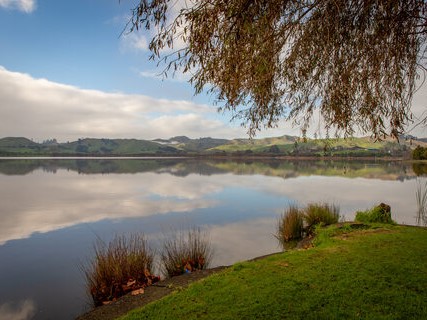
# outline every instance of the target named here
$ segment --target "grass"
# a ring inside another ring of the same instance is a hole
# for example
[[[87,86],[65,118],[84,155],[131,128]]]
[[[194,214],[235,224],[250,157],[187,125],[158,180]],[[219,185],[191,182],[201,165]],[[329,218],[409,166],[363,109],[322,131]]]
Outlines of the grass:
[[[172,237],[166,238],[163,244],[163,248],[160,255],[162,272],[166,276],[171,277],[198,270],[206,269],[209,265],[213,253],[207,233],[203,232],[201,229],[193,227],[186,233],[182,231],[177,233]]]
[[[381,203],[380,205],[376,206],[369,210],[356,212],[355,220],[359,222],[370,223],[378,223],[395,224],[391,217],[391,213],[390,208],[388,205]]]
[[[225,271],[193,284],[187,289],[175,293],[161,300],[136,310],[121,318],[121,320],[152,319],[342,319],[427,319],[427,230],[422,228],[390,225],[377,225],[373,228],[349,232],[350,228],[327,227],[318,230],[329,241],[320,241],[317,247],[307,250],[290,251],[260,260],[236,264]]]
[[[94,247],[95,254],[93,259],[88,266],[83,266],[82,268],[86,278],[87,288],[95,306],[98,306],[114,300],[127,293],[144,287],[160,279],[152,274],[154,254],[150,249],[144,236],[140,234],[133,234],[129,237],[121,236],[116,236],[108,245],[100,240]]]

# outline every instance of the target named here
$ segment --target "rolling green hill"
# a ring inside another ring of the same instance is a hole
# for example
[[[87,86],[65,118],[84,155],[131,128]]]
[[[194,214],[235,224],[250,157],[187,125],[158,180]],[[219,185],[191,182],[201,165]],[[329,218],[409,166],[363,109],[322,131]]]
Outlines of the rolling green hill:
[[[27,147],[30,148],[38,146],[38,144],[26,138],[22,137],[8,137],[0,139],[0,148],[10,147],[11,148],[23,148]]]
[[[72,155],[81,156],[89,155],[98,156],[124,156],[147,155],[176,154],[180,152],[178,149],[147,140],[127,139],[81,139],[73,142],[50,144],[38,144],[24,138],[4,138],[0,140],[0,155],[5,156],[36,156],[40,155],[57,156],[68,156]]]
[[[274,155],[299,156],[389,156],[402,157],[408,155],[412,148],[411,141],[407,141],[403,140],[399,142],[386,140],[384,141],[374,141],[366,137],[361,138],[333,139],[304,139],[288,136],[282,136],[282,137],[259,139],[254,140],[242,139],[231,140],[229,143],[209,149],[210,152],[223,153],[260,153]]]
[[[40,152],[41,145],[23,137],[8,137],[0,139],[0,156],[5,155],[24,155],[28,153],[32,154]]]
[[[374,141],[369,138],[327,139],[303,139],[291,136],[286,136],[258,139],[237,139],[229,140],[225,139],[205,138],[193,139],[183,136],[178,136],[168,139],[145,140],[131,139],[94,139],[88,138],[66,143],[59,143],[54,139],[41,143],[37,143],[22,137],[9,137],[0,139],[0,156],[146,156],[185,155],[226,156],[230,155],[245,156],[264,156],[321,157],[325,156],[352,157],[383,157],[387,156],[396,157],[409,157],[412,149],[418,145],[427,146],[422,140],[403,140],[399,142],[392,140]]]

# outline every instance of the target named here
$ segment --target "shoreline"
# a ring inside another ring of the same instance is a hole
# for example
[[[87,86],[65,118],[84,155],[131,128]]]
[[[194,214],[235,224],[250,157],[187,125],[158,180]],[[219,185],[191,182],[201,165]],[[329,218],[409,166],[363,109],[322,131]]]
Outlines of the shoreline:
[[[184,274],[162,280],[148,287],[144,288],[144,293],[137,295],[128,294],[106,305],[98,307],[93,307],[92,309],[77,317],[76,320],[113,320],[125,315],[134,309],[142,307],[150,303],[155,302],[177,291],[179,291],[187,287],[191,284],[199,281],[212,275],[224,271],[234,266],[232,264],[227,266],[219,266],[204,270],[199,270],[188,274]],[[290,250],[305,251],[313,247],[313,238],[306,238],[299,241],[295,248]],[[257,262],[283,253],[285,251],[280,251],[258,256],[242,262]],[[394,227],[406,228],[427,229],[423,226],[412,226],[397,224]],[[338,223],[337,226],[345,224],[343,223]],[[353,232],[357,232],[357,229],[353,229]],[[355,223],[350,221],[346,223]]]
[[[423,286],[426,275],[419,271],[425,270],[425,250],[426,228],[413,228],[401,225],[373,224],[368,229],[336,230],[332,234],[330,229],[323,229],[321,239],[313,250],[298,250],[291,255],[272,254],[253,259],[251,263],[244,262],[235,264],[224,272],[196,283],[183,291],[184,286],[178,284],[175,288],[173,296],[164,295],[164,301],[147,301],[145,308],[126,315],[125,319],[166,319],[170,318],[183,319],[196,319],[207,314],[214,318],[221,316],[228,318],[264,318],[279,319],[292,314],[296,318],[303,318],[309,314],[314,317],[325,318],[335,318],[338,310],[342,318],[373,318],[385,315],[395,317],[406,318],[411,315],[417,318],[425,318],[427,309],[423,308],[426,292]],[[107,314],[107,308],[102,307],[103,311],[97,314],[87,314],[77,320],[86,320],[115,319],[123,314]],[[126,304],[128,300],[119,300],[115,304],[117,309]],[[189,284],[191,275],[178,276]],[[162,287],[170,289],[175,285],[164,283]],[[413,270],[415,262],[421,269]],[[331,236],[340,241],[328,241]],[[384,268],[384,263],[391,265],[390,269]],[[402,287],[403,282],[412,284]],[[399,294],[404,289],[405,295]],[[384,293],[385,287],[390,289]]]
[[[95,307],[83,314],[78,316],[75,320],[113,320],[128,313],[129,311],[146,305],[150,303],[161,299],[177,290],[180,290],[187,287],[191,284],[207,277],[211,275],[223,271],[231,266],[219,266],[209,269],[196,271],[188,274],[184,274],[162,280],[145,288],[144,289],[144,293],[137,295],[128,294],[123,296],[109,304],[98,307]],[[256,259],[260,259],[264,257],[254,258]]]

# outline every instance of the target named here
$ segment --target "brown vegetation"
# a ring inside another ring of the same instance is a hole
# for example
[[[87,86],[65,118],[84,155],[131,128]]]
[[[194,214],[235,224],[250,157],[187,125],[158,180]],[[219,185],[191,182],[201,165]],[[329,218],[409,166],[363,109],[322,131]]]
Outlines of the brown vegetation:
[[[189,273],[196,270],[202,270],[207,268],[210,262],[213,253],[207,234],[202,231],[198,228],[192,228],[186,233],[182,231],[178,232],[171,237],[165,239],[162,250],[160,254],[162,269],[162,271],[165,275],[170,277],[179,275],[185,273]]]
[[[161,279],[157,276],[153,275],[152,271],[154,255],[150,249],[144,236],[140,234],[134,234],[129,237],[121,236],[117,236],[107,245],[103,242],[99,241],[94,247],[95,257],[88,266],[82,267],[87,281],[87,288],[95,306],[105,304],[118,298],[130,292],[141,293],[143,288]]]

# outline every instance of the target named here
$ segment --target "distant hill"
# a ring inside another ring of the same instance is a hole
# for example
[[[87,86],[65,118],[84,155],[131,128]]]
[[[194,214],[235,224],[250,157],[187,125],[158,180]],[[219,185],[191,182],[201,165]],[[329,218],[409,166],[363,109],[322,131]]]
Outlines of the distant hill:
[[[80,139],[77,141],[64,143],[48,144],[44,143],[40,144],[36,143],[24,138],[8,138],[0,139],[0,155],[5,156],[11,155],[20,156],[42,155],[57,156],[72,156],[70,155],[81,156],[89,155],[98,156],[123,156],[172,154],[181,153],[178,149],[147,140],[127,139]]]
[[[60,149],[71,153],[73,152],[89,154],[118,155],[129,155],[161,153],[176,153],[178,150],[174,148],[162,145],[158,143],[146,140],[128,139],[83,139],[73,142],[59,145]]]
[[[394,140],[374,141],[368,138],[328,139],[305,139],[284,135],[286,136],[258,139],[218,139],[209,137],[194,139],[183,136],[178,136],[168,139],[143,140],[133,139],[94,139],[88,138],[66,143],[58,143],[55,139],[47,140],[42,143],[37,143],[22,137],[8,137],[0,139],[0,156],[157,156],[186,155],[225,156],[229,155],[244,156],[293,156],[299,157],[303,156],[318,157],[326,156],[379,157],[387,156],[398,157],[408,157],[412,149],[418,145],[427,146],[423,139],[402,139],[398,142]]]
[[[0,139],[0,148],[31,148],[36,147],[39,145],[29,139],[22,137],[7,137],[5,138]]]

